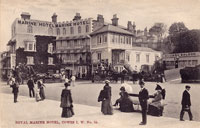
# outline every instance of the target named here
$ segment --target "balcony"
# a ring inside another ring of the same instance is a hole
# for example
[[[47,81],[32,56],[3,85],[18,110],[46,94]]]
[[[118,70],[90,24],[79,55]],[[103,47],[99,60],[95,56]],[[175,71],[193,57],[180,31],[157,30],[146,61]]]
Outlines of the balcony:
[[[86,64],[87,63],[86,60],[81,60],[83,61],[77,60],[65,60],[64,59],[63,64]]]
[[[125,60],[121,60],[119,61],[113,61],[111,62],[115,65],[124,65],[125,64]]]

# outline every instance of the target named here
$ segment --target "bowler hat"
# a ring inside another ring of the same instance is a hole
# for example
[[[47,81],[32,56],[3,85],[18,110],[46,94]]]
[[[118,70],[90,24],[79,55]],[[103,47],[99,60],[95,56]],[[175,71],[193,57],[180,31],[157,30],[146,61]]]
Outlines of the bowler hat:
[[[192,88],[188,85],[186,85],[185,88]]]

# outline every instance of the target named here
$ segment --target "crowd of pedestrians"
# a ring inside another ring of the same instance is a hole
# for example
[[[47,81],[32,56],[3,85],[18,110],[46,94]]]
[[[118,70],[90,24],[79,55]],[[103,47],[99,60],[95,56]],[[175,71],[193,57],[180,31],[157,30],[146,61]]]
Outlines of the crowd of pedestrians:
[[[109,86],[110,82],[109,80],[105,80],[105,84],[103,88],[99,93],[98,102],[101,102],[101,112],[105,115],[113,115],[113,106],[114,106],[118,106],[119,104],[119,110],[123,112],[133,112],[134,110],[132,101],[129,96],[130,93],[132,93],[132,87],[124,81],[123,82],[121,86],[119,96],[120,94],[120,98],[116,100],[115,104],[113,105],[112,104],[111,100],[112,94],[112,89],[110,85]],[[153,100],[150,102],[148,102],[150,96],[148,91],[145,87],[145,82],[142,80],[140,80],[139,83],[141,89],[139,92],[138,97],[139,103],[141,107],[142,120],[140,124],[141,125],[146,125],[147,123],[147,114],[153,115],[156,116],[162,116],[163,110],[164,108],[162,104],[162,100],[165,99],[165,89],[163,89],[158,83],[155,89],[157,91],[156,92],[153,96]],[[75,86],[75,78],[73,78],[69,80],[66,77],[64,84],[65,88],[62,90],[61,95],[61,101],[60,106],[62,109],[61,117],[66,118],[72,117],[74,114],[73,106],[73,102],[70,85]],[[40,79],[36,81],[35,82],[32,76],[28,79],[27,83],[29,91],[29,96],[32,97],[30,98],[35,97],[36,101],[41,101],[45,99],[45,87],[44,83]],[[185,110],[189,114],[190,120],[193,120],[193,118],[190,107],[191,105],[190,95],[189,91],[191,87],[187,85],[184,92],[183,92],[181,105],[182,103],[182,108],[180,114],[180,120],[183,121],[185,120],[183,118]],[[11,77],[9,82],[11,89],[12,87],[12,92],[14,95],[14,103],[17,103],[18,101],[17,99],[19,91],[19,83],[17,82],[15,77]]]

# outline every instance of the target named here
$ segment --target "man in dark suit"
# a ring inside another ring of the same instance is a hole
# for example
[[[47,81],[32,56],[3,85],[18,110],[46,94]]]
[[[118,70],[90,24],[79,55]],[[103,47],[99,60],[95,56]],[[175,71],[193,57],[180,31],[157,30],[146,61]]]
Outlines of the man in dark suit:
[[[9,86],[12,87],[13,91],[12,89],[12,93],[14,94],[14,103],[19,102],[17,100],[19,89],[18,83],[16,83],[16,81],[14,77],[11,78],[12,82],[10,83],[13,83]]]
[[[29,94],[31,98],[32,96],[33,94],[33,97],[35,97],[34,86],[34,81],[32,77],[28,80],[27,84],[29,89]]]
[[[139,100],[142,110],[142,123],[141,121],[140,125],[146,125],[147,121],[147,101],[149,98],[148,90],[144,87],[145,85],[146,84],[142,81],[140,81],[139,84],[141,88],[141,89],[139,93]]]
[[[190,86],[186,85],[185,88],[186,88],[184,92],[183,91],[182,99],[182,103],[181,101],[182,107],[182,109],[180,113],[180,121],[184,121],[183,118],[185,110],[187,112],[188,112],[190,120],[191,122],[193,119],[193,117],[190,109],[191,103],[189,89],[190,91]]]

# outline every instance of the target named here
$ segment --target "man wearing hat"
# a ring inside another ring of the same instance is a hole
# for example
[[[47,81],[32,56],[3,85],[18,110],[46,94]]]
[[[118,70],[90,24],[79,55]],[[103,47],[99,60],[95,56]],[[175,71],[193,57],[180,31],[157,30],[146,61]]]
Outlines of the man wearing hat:
[[[142,81],[140,81],[139,84],[141,88],[140,92],[139,93],[139,100],[142,110],[142,123],[141,121],[140,125],[146,125],[147,121],[147,100],[149,99],[148,90],[144,87],[145,85],[146,84]]]
[[[185,91],[184,91],[182,96],[182,100],[181,105],[182,103],[182,109],[180,113],[180,121],[185,121],[183,119],[184,113],[185,111],[189,113],[188,114],[191,122],[193,119],[193,117],[190,109],[191,103],[189,89],[190,91],[190,86],[188,85],[185,86]]]

